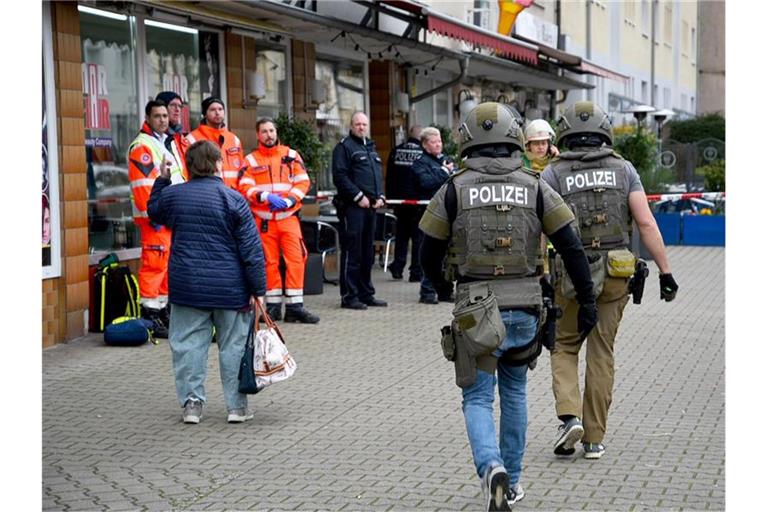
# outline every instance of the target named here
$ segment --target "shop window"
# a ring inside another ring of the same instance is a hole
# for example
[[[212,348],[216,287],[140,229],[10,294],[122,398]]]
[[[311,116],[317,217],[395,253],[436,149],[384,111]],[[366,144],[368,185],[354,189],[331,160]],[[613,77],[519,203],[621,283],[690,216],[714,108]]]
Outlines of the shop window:
[[[281,113],[286,112],[287,101],[286,96],[286,58],[284,50],[257,48],[255,57],[256,67],[255,81],[259,99],[257,107],[257,113],[259,117],[276,117]]]
[[[194,29],[146,19],[145,23],[146,45],[145,68],[148,98],[153,98],[161,91],[174,91],[180,95],[184,103],[181,122],[184,131],[188,132],[197,127],[201,118],[201,104],[203,99],[210,97],[221,97],[219,65],[219,33],[200,31]]]
[[[325,101],[320,104],[316,112],[317,123],[323,142],[334,144],[348,132],[352,114],[356,111],[363,111],[365,106],[363,65],[355,63],[317,60],[315,71],[317,79],[323,82],[326,94]]]
[[[452,114],[450,98],[450,90],[442,93],[438,93],[435,97],[435,123],[440,126],[448,128],[452,127]]]
[[[138,231],[133,223],[127,165],[127,149],[141,125],[137,105],[136,55],[131,21],[125,16],[117,15],[104,16],[80,11],[80,20],[87,171],[89,236],[90,252],[113,251],[139,247],[140,241]]]
[[[430,96],[422,100],[415,104],[416,116],[416,123],[424,126],[428,126],[434,122],[434,96]],[[416,85],[416,94],[419,95],[432,89],[432,82],[430,79],[417,76],[415,81]]]

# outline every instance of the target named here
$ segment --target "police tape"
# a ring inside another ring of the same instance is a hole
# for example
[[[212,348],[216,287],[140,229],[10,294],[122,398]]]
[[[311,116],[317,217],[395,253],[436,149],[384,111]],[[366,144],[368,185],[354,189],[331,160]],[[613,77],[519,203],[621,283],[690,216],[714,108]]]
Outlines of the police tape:
[[[686,193],[664,194],[653,194],[647,196],[648,201],[670,201],[690,199],[697,199],[714,200],[725,199],[725,192],[700,192],[696,193]]]
[[[716,200],[725,199],[727,193],[723,192],[698,192],[696,193],[653,194],[647,196],[648,201],[682,200],[695,198],[709,200]],[[402,199],[387,199],[386,202],[389,205],[428,205],[430,200]],[[328,200],[334,197],[335,191],[318,191],[315,197],[319,200]]]

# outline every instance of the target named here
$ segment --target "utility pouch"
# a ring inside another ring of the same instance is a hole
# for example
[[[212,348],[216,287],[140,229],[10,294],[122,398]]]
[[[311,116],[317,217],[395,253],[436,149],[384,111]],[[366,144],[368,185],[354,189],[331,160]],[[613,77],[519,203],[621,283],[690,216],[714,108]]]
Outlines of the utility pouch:
[[[590,272],[593,283],[593,288],[595,297],[599,297],[602,292],[606,273],[605,264],[602,256],[598,253],[588,254],[588,259]],[[558,268],[561,269],[560,290],[563,297],[567,299],[576,299],[576,292],[573,283],[565,269],[560,255],[557,256],[558,264]]]
[[[455,358],[454,363],[456,379],[456,385],[462,388],[466,388],[471,386],[476,382],[477,370],[477,362],[476,357],[469,352],[468,343],[465,336],[460,332],[454,330],[455,350]]]
[[[453,332],[451,326],[443,326],[441,329],[441,345],[444,357],[449,361],[455,361],[456,357],[456,347]]]
[[[636,259],[633,253],[627,249],[615,249],[617,250],[612,250],[607,253],[607,274],[612,277],[625,278],[631,277],[635,272]]]
[[[463,290],[458,291],[459,299],[453,312],[454,320],[452,327],[461,334],[465,341],[469,353],[473,356],[481,356],[490,354],[501,345],[506,336],[506,329],[501,317],[496,296],[487,282],[473,282],[462,286]]]

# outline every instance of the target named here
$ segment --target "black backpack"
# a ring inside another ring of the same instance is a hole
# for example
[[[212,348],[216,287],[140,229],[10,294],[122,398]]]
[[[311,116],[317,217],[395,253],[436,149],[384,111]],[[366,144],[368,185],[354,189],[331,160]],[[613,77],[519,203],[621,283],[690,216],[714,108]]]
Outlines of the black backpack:
[[[115,256],[111,254],[99,262],[99,267],[94,275],[95,307],[96,305],[94,331],[101,332],[116,318],[124,316],[139,317],[140,313],[139,301],[140,297],[138,281],[127,266],[121,266]]]

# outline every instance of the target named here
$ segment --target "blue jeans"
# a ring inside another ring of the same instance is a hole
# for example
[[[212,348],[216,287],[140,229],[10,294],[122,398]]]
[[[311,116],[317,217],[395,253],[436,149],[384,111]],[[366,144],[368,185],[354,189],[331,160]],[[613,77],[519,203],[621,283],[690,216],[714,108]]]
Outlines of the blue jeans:
[[[499,360],[497,369],[501,412],[499,444],[497,440],[493,414],[493,405],[497,376],[478,369],[476,382],[470,387],[463,389],[463,409],[467,432],[478,476],[482,478],[490,467],[500,465],[505,467],[510,479],[510,485],[518,483],[520,477],[526,440],[527,416],[526,388],[528,365],[510,366]],[[524,346],[530,342],[536,333],[538,317],[529,313],[517,310],[500,312],[507,330],[507,337],[494,355],[499,356],[507,349]]]
[[[229,410],[247,407],[247,395],[238,392],[238,375],[240,362],[244,351],[250,323],[254,319],[250,311],[223,310],[206,310],[172,304],[169,331],[169,338],[178,400],[182,407],[190,397],[205,403],[206,399],[204,387],[207,370],[208,349],[211,345],[213,326],[215,326],[219,353],[219,369],[225,401]]]

